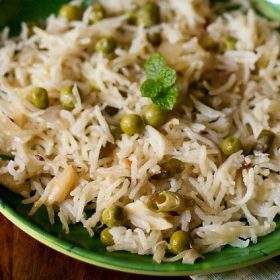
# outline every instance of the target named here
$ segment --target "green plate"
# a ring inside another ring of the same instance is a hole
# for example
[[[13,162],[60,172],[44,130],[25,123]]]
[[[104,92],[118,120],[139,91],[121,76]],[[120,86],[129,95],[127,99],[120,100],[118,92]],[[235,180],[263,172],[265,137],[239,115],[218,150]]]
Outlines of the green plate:
[[[227,247],[220,252],[206,254],[205,258],[192,265],[185,265],[180,262],[156,264],[153,261],[151,256],[141,256],[124,252],[118,252],[108,253],[100,242],[98,237],[90,238],[87,232],[80,223],[70,227],[70,233],[66,234],[62,231],[60,222],[57,220],[54,226],[49,224],[46,210],[42,207],[36,214],[31,217],[27,215],[30,207],[22,204],[20,197],[1,187],[0,192],[0,212],[22,230],[34,238],[48,246],[60,252],[79,260],[102,267],[115,270],[148,275],[177,276],[182,276],[196,274],[204,274],[232,270],[260,262],[280,254],[280,218],[277,219],[277,229],[271,234],[261,238],[257,244],[253,244],[246,248],[241,249],[237,248]]]
[[[206,254],[204,259],[198,260],[194,265],[185,265],[180,262],[156,264],[152,261],[152,256],[141,256],[124,252],[118,252],[108,253],[97,237],[91,239],[86,230],[79,224],[70,226],[70,234],[65,234],[62,230],[61,224],[57,219],[55,225],[50,225],[47,214],[46,209],[42,207],[36,214],[30,217],[27,214],[31,206],[21,204],[21,198],[5,189],[0,186],[0,212],[22,230],[37,240],[54,249],[78,260],[102,267],[115,270],[133,273],[150,275],[175,276],[183,276],[195,274],[205,274],[226,271],[236,269],[264,261],[280,254],[280,218],[276,218],[277,228],[272,234],[259,238],[258,243],[242,249],[229,247],[225,247],[221,252],[217,252]],[[0,0],[0,28],[7,24],[12,27],[14,34],[19,27],[20,20],[32,21],[40,19],[57,10],[60,5],[69,1],[67,0]],[[263,14],[272,19],[280,19],[280,4],[272,4],[277,2],[273,0],[252,0],[259,11]],[[93,0],[85,0],[85,2],[90,2]]]
[[[68,0],[0,0],[0,29],[7,25],[11,27],[12,34],[16,34],[20,29],[20,23],[23,21],[36,21],[45,18],[50,14],[57,11],[61,5],[62,5],[70,1]]]

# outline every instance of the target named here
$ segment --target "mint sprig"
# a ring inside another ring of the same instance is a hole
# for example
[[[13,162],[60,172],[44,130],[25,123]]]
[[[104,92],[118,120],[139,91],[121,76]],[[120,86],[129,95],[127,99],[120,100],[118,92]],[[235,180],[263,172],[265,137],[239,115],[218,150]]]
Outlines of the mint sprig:
[[[155,104],[163,109],[172,110],[176,102],[178,94],[178,90],[175,84],[177,76],[176,71],[168,66],[164,58],[160,54],[156,53],[151,55],[144,65],[144,71],[147,78],[141,86],[141,93],[143,97],[151,98],[154,104]]]

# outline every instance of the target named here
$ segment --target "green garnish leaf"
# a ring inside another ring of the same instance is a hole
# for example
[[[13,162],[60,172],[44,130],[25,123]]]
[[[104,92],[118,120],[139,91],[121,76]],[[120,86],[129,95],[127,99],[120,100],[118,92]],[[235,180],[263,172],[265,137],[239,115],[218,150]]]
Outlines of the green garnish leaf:
[[[177,101],[178,91],[176,87],[174,86],[171,87],[167,89],[155,98],[152,98],[153,103],[160,107],[165,109],[168,110],[172,110]]]
[[[0,160],[7,161],[14,160],[14,156],[10,154],[0,154]]]
[[[149,59],[146,62],[144,66],[144,71],[147,77],[146,81],[142,84],[141,89],[141,93],[143,97],[148,97],[152,99],[153,103],[164,109],[168,110],[172,110],[176,102],[178,94],[178,91],[175,84],[177,76],[175,70],[169,67],[166,63],[165,59],[159,54],[156,53],[151,55]]]
[[[158,79],[160,76],[161,71],[165,69],[167,67],[165,59],[159,54],[157,53],[154,54],[153,53],[145,63],[144,66],[144,71],[148,78],[151,79]]]
[[[149,79],[148,79],[141,85],[141,92],[143,97],[156,98],[159,92],[161,92],[163,88],[161,83],[158,83],[157,80]]]
[[[149,80],[150,79],[160,81],[164,87],[169,87],[176,83],[176,71],[167,66],[165,59],[160,55],[160,54],[156,53],[151,55],[149,59],[145,62],[144,69],[145,73]]]
[[[163,69],[160,74],[160,79],[162,82],[163,86],[167,88],[167,87],[171,87],[171,86],[175,85],[176,80],[177,78],[176,71],[168,67],[168,68]]]

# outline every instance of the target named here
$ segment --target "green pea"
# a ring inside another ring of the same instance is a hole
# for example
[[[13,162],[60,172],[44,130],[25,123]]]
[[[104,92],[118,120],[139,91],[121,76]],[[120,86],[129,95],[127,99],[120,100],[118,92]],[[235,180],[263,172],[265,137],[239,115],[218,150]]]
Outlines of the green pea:
[[[159,23],[160,19],[160,10],[158,5],[154,3],[147,3],[145,4],[137,10],[136,19],[136,24],[138,25],[142,25],[147,28]]]
[[[93,24],[103,19],[105,15],[105,10],[103,6],[99,3],[97,2],[92,5],[92,11],[89,18],[89,22],[92,24]]]
[[[144,124],[142,119],[139,115],[135,114],[127,114],[129,115],[125,115],[121,120],[120,125],[121,130],[128,135],[132,136],[133,135],[137,133],[141,133],[144,127]]]
[[[162,40],[161,33],[159,32],[151,32],[147,34],[147,38],[150,43],[154,46],[156,47],[160,45]]]
[[[153,210],[159,212],[180,212],[185,210],[187,206],[187,198],[182,195],[174,192],[168,191],[162,191],[164,192],[157,193],[151,196],[148,202],[148,207]]]
[[[255,145],[253,149],[255,151],[266,153],[269,153],[270,150],[274,140],[276,136],[272,131],[266,130],[262,130],[258,137]]]
[[[153,176],[154,179],[164,179],[171,178],[181,173],[184,169],[184,164],[182,161],[173,158],[165,162],[161,165],[161,171],[160,173]]]
[[[224,140],[221,145],[222,152],[227,156],[229,156],[233,154],[242,149],[242,145],[240,141],[237,137],[233,136],[230,136],[225,139]]]
[[[29,95],[28,98],[31,103],[36,107],[40,109],[45,109],[48,107],[49,103],[48,93],[46,89],[39,87],[35,87],[37,88],[33,88],[33,89]]]
[[[222,39],[220,43],[220,47],[221,51],[226,52],[224,51],[236,50],[236,46],[237,40],[235,38],[228,36],[223,38]]]
[[[177,255],[188,248],[189,248],[189,241],[190,243],[189,233],[188,233],[184,231],[180,230],[173,233],[170,238],[169,245],[169,249],[172,253]]]
[[[104,37],[98,40],[95,45],[95,50],[102,53],[107,54],[113,53],[117,46],[117,42],[116,41],[113,37],[107,36],[108,37]]]
[[[81,20],[83,13],[83,9],[81,7],[70,5],[63,5],[59,11],[59,16],[63,17],[69,21]]]
[[[110,230],[109,228],[105,228],[105,230],[104,228],[100,234],[100,240],[102,244],[106,246],[110,246],[114,245],[114,242],[113,237],[109,230]]]
[[[76,101],[72,91],[73,89],[73,87],[71,85],[70,87],[66,87],[61,90],[60,93],[59,99],[61,104],[63,108],[70,111],[74,109]]]
[[[119,226],[124,225],[126,219],[124,211],[122,207],[115,205],[111,205],[111,206],[103,210],[101,220],[101,222],[109,227]]]
[[[111,128],[110,129],[111,133],[115,140],[117,140],[121,139],[122,131],[120,127],[119,126],[115,126],[113,125],[109,127]]]
[[[153,104],[152,104],[145,106],[143,109],[143,116],[144,120],[147,124],[157,128],[163,125],[167,120],[167,111],[164,110],[157,106]]]

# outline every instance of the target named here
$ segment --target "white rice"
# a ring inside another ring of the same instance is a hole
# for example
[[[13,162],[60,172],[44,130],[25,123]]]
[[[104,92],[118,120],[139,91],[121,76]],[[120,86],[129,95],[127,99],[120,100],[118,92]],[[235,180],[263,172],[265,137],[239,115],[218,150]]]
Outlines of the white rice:
[[[81,222],[91,235],[95,235],[93,229],[99,222],[102,212],[105,208],[115,203],[125,208],[132,227],[114,227],[110,229],[115,245],[107,247],[109,251],[124,250],[142,255],[153,254],[156,262],[166,261],[171,262],[180,259],[185,263],[192,263],[204,253],[220,249],[227,245],[243,248],[276,229],[274,217],[280,213],[280,155],[278,135],[280,131],[279,98],[280,75],[279,38],[275,23],[269,22],[254,13],[245,0],[241,10],[215,15],[206,0],[168,0],[154,1],[160,6],[163,22],[149,29],[162,32],[163,41],[157,49],[146,40],[149,28],[130,26],[122,14],[126,9],[132,9],[139,1],[129,1],[103,0],[102,4],[112,16],[92,25],[88,24],[91,8],[85,11],[83,20],[79,22],[68,22],[64,19],[51,15],[47,20],[46,29],[34,28],[34,34],[30,38],[25,23],[18,39],[9,38],[7,28],[2,31],[0,38],[0,153],[10,152],[15,156],[14,160],[0,163],[0,174],[9,174],[17,184],[28,182],[33,193],[22,202],[33,205],[31,215],[46,202],[51,190],[48,183],[69,165],[75,166],[80,180],[68,196],[54,208],[49,204],[47,208],[52,223],[57,212],[65,230],[69,232],[69,224]],[[153,52],[160,52],[171,67],[179,73],[177,83],[182,99],[177,109],[180,114],[175,114],[158,130],[146,125],[143,134],[131,136],[123,135],[120,140],[115,141],[108,126],[118,123],[123,115],[131,112],[141,114],[142,107],[151,103],[149,99],[141,97],[140,86],[144,80],[143,63]],[[145,206],[146,197],[161,190],[177,192],[192,199],[194,203],[178,216],[174,217],[154,213]],[[248,150],[263,129],[269,129],[277,135],[270,154],[258,153],[247,155],[240,151],[227,158],[222,155],[219,145],[226,136],[234,135],[240,138],[243,147]],[[172,258],[164,257],[169,247],[166,241],[175,229],[189,231],[192,237],[191,248]],[[184,171],[175,177],[158,182],[150,178],[159,173],[162,160],[172,157],[181,160],[185,165]],[[96,40],[102,35],[113,35],[119,42],[114,58],[109,59],[101,54],[90,51]],[[51,99],[51,106],[45,110],[38,110],[27,101],[27,96],[34,85],[46,88]],[[205,49],[202,39],[206,36],[218,44],[226,34],[237,38],[237,49],[222,53]],[[73,92],[77,101],[74,111],[63,110],[57,100],[61,87],[75,85]],[[198,80],[203,79],[212,101],[210,106],[190,85]],[[100,159],[100,153],[108,143],[115,144],[115,152]],[[108,116],[104,110],[108,105],[120,109],[114,117]],[[90,204],[95,208],[95,213],[89,217],[85,214]],[[89,83],[94,80],[101,92],[94,91]],[[43,160],[38,160],[38,154]]]

